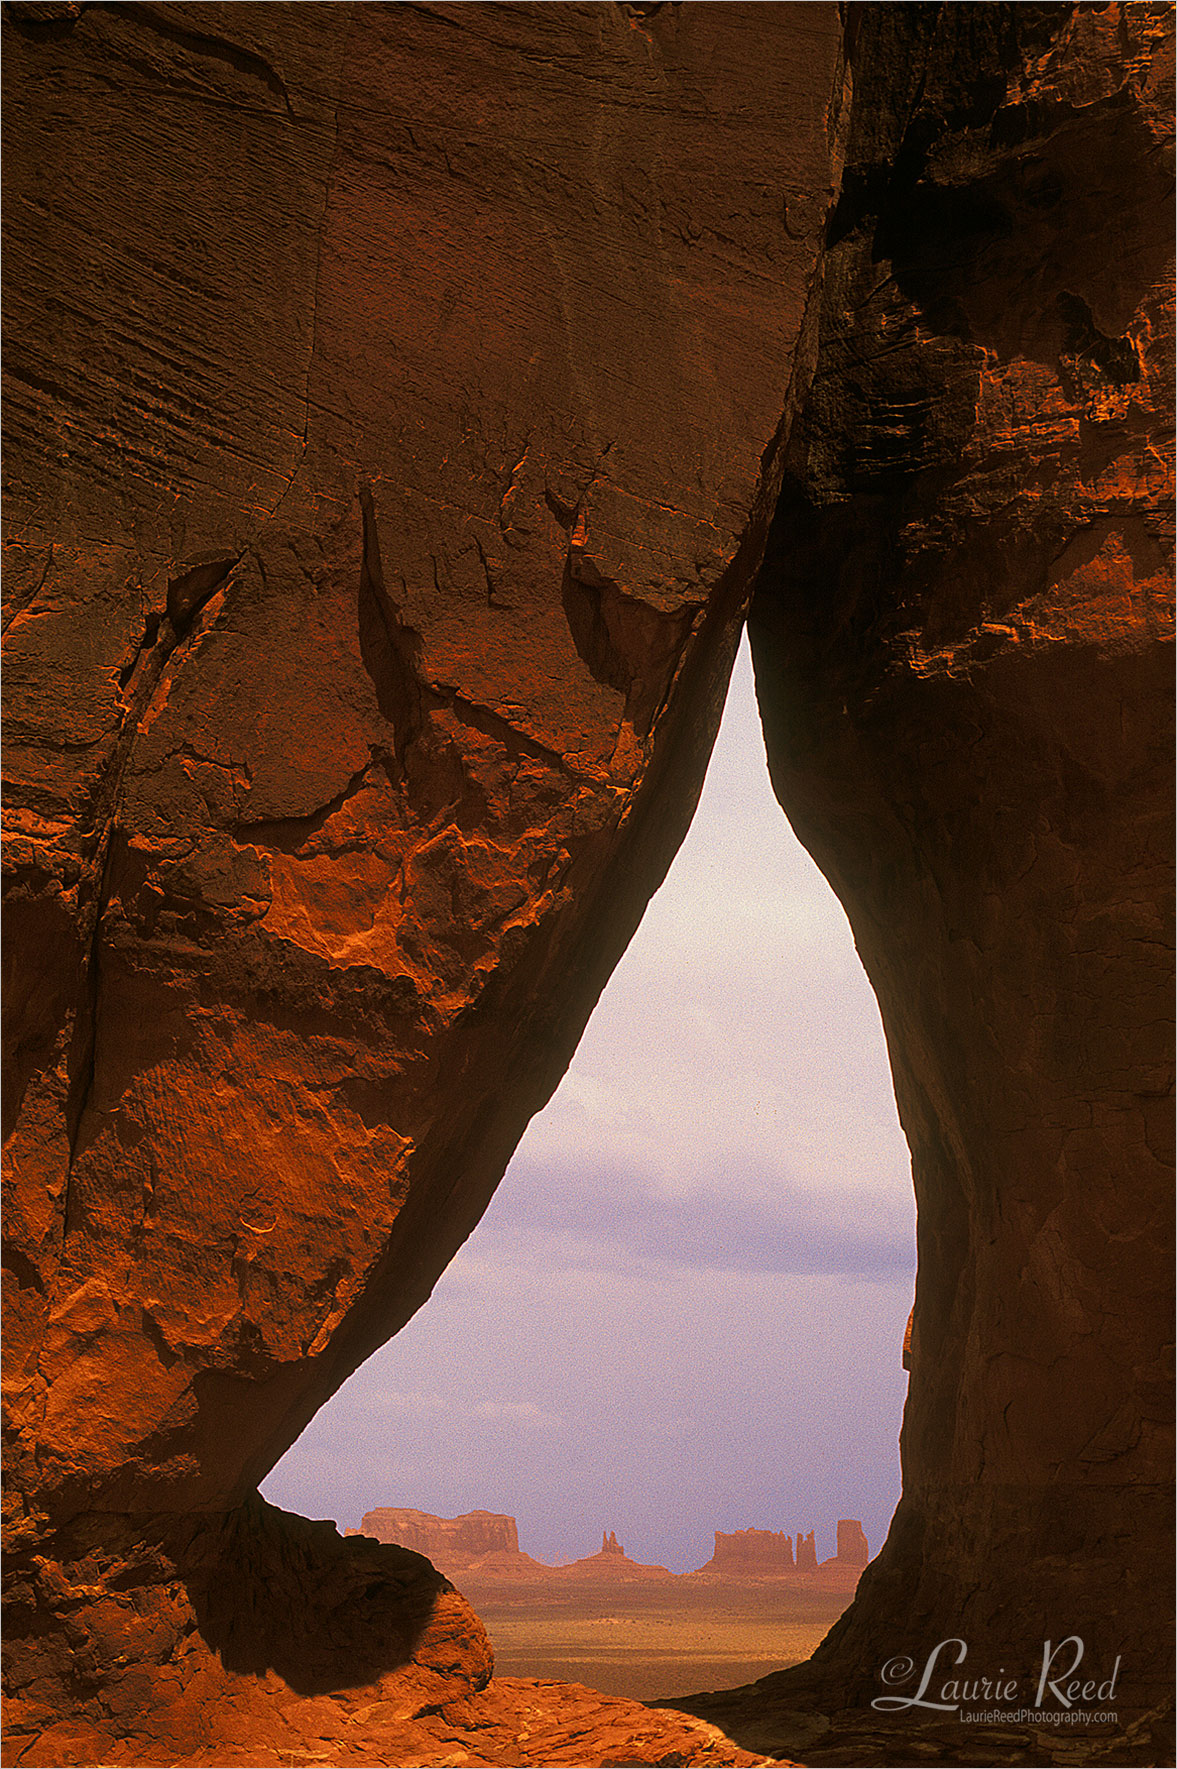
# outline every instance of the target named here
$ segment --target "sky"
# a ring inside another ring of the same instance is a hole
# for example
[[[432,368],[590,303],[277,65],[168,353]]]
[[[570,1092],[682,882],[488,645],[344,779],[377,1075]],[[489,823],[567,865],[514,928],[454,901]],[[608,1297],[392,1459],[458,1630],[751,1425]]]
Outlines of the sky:
[[[716,1529],[816,1530],[819,1559],[833,1553],[837,1518],[859,1517],[876,1552],[900,1494],[897,1441],[906,1386],[900,1349],[914,1284],[914,1213],[908,1152],[897,1118],[879,1015],[841,906],[791,831],[770,787],[745,638],[698,810],[684,844],[598,1004],[563,1083],[530,1125],[486,1215],[416,1317],[330,1400],[262,1486],[272,1503],[349,1527],[375,1506],[406,1506],[448,1517],[477,1508],[516,1516],[522,1549],[555,1565],[596,1551],[611,1528],[633,1559],[687,1572],[710,1558]]]

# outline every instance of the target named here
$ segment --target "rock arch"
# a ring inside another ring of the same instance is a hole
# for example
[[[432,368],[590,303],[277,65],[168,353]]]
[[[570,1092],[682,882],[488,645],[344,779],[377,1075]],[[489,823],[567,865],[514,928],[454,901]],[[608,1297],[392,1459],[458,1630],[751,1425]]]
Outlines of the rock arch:
[[[830,1735],[857,1737],[897,1627],[961,1632],[1023,1664],[1048,1622],[1125,1659],[1124,1713],[1139,1724],[1157,1700],[1155,1533],[1162,1528],[1157,1313],[1159,1018],[1164,562],[1157,412],[1163,413],[1162,14],[1153,8],[893,7],[803,7],[134,7],[50,3],[6,6],[9,278],[8,1241],[13,1728],[28,1764],[232,1751],[275,1761],[317,1725],[358,1751],[422,1751],[426,1713],[477,1690],[490,1668],[479,1626],[424,1564],[261,1508],[252,1490],[328,1393],[415,1310],[483,1210],[527,1118],[544,1101],[691,816],[747,604],[777,794],[844,900],[881,1001],[918,1182],[921,1260],[901,1513],[852,1611],[807,1669],[722,1712],[729,1733],[781,1747],[802,1714],[849,1707]],[[284,1647],[265,1608],[271,1592],[303,1619]],[[356,1695],[357,1641],[388,1638]]]

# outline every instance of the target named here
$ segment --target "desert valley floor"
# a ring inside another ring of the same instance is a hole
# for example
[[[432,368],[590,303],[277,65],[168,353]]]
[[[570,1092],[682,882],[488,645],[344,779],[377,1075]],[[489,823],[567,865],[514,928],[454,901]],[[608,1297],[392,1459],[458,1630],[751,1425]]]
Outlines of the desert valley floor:
[[[483,1620],[494,1647],[496,1675],[578,1682],[607,1694],[647,1700],[745,1684],[808,1657],[849,1602],[850,1594],[800,1589],[668,1585],[545,1593],[468,1588],[456,1581]]]

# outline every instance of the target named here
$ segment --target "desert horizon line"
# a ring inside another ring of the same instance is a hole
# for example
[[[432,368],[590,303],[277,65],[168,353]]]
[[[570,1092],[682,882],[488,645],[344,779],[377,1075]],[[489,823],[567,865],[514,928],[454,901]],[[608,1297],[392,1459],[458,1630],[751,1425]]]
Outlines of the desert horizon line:
[[[507,1553],[554,1572],[610,1557],[628,1558],[627,1550],[619,1543],[615,1529],[602,1529],[601,1548],[570,1561],[546,1562],[520,1548],[517,1519],[513,1515],[477,1508],[448,1518],[411,1507],[377,1506],[363,1513],[359,1526],[344,1529],[347,1536],[370,1535],[433,1557],[438,1554],[477,1561]],[[701,1572],[730,1563],[755,1564],[802,1574],[831,1564],[864,1566],[870,1559],[869,1544],[860,1518],[838,1518],[834,1530],[834,1554],[822,1560],[817,1557],[817,1527],[792,1533],[751,1526],[733,1531],[714,1530],[713,1558],[692,1572]],[[670,1577],[691,1577],[694,1573],[676,1574],[653,1563],[634,1563],[666,1571]]]

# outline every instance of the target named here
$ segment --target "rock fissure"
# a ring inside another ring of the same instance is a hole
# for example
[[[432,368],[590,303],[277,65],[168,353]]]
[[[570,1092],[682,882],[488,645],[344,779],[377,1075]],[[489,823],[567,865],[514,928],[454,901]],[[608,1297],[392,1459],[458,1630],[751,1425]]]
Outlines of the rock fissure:
[[[53,564],[54,546],[52,541],[48,548],[44,565],[37,579],[24,594],[14,595],[9,608],[5,613],[0,631],[6,633],[13,620],[27,612],[32,606],[43,589]]]
[[[288,118],[295,115],[287,87],[274,67],[261,56],[224,37],[195,30],[178,22],[172,13],[165,14],[150,4],[130,6],[119,0],[103,0],[104,9],[133,23],[136,29],[145,28],[202,57],[211,57],[265,85],[272,95],[280,99]]]
[[[148,626],[153,642],[141,645],[142,669],[136,682],[133,666],[121,729],[103,774],[89,818],[89,838],[95,845],[91,858],[83,866],[77,886],[77,925],[85,956],[80,970],[80,1006],[70,1033],[70,1084],[64,1110],[68,1137],[68,1157],[62,1207],[62,1247],[69,1238],[73,1175],[83,1121],[93,1088],[100,1005],[102,926],[111,895],[111,856],[118,823],[120,795],[141,722],[176,653],[192,635],[196,621],[213,596],[224,588],[239,557],[195,565],[168,582],[168,612]]]

